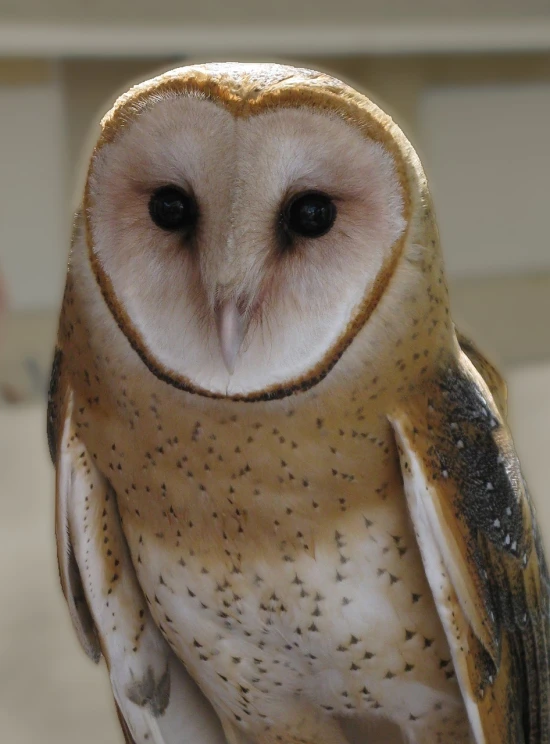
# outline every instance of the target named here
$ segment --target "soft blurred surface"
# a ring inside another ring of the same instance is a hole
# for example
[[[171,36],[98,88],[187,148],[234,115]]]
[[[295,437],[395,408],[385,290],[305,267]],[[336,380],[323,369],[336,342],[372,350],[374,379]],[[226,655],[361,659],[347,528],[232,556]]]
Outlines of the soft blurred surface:
[[[418,149],[431,182],[448,269],[455,318],[502,367],[509,381],[512,428],[550,552],[550,501],[546,494],[550,424],[550,247],[548,232],[550,152],[550,6],[546,0],[463,0],[458,4],[436,0],[323,0],[313,5],[282,0],[276,4],[251,0],[230,3],[214,0],[193,4],[167,0],[158,6],[145,0],[1,0],[0,15],[0,270],[5,280],[8,313],[0,328],[0,664],[0,741],[15,744],[90,744],[120,742],[105,667],[94,668],[78,647],[58,585],[53,524],[53,470],[47,458],[44,402],[67,256],[72,211],[77,204],[88,152],[101,116],[128,84],[187,59],[278,60],[326,70],[371,91],[373,98],[390,111]]]
[[[424,21],[456,19],[466,18],[476,20],[490,19],[495,12],[506,18],[542,18],[548,13],[548,6],[545,0],[522,0],[521,4],[513,0],[485,0],[482,4],[475,0],[463,0],[459,3],[450,3],[439,0],[415,0],[414,4],[406,0],[342,0],[337,4],[329,0],[317,0],[314,11],[309,4],[300,5],[293,0],[281,0],[275,5],[259,3],[255,0],[239,0],[230,4],[223,4],[215,0],[206,0],[192,7],[186,6],[177,0],[164,0],[161,14],[158,7],[145,0],[137,0],[114,3],[110,0],[96,0],[92,3],[81,0],[3,0],[4,16],[10,19],[65,23],[70,22],[114,22],[159,25],[168,21],[212,24],[212,22],[246,22],[251,23],[285,19],[302,25],[340,23],[348,18],[361,22],[385,20],[393,20],[398,15],[407,20],[418,18]],[[128,12],[131,7],[134,11],[131,17]]]

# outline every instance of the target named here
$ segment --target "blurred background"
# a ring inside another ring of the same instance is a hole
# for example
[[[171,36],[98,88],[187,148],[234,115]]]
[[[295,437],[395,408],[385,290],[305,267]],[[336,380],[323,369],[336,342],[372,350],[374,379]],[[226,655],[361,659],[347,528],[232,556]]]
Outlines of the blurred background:
[[[129,83],[184,60],[288,61],[328,71],[370,91],[374,99],[391,112],[417,148],[431,182],[449,274],[455,320],[499,362],[509,380],[512,424],[521,458],[541,513],[547,544],[550,548],[550,506],[545,492],[550,428],[550,242],[547,231],[550,206],[550,3],[546,0],[321,0],[316,3],[206,0],[164,0],[159,4],[139,0],[0,0],[0,265],[7,309],[0,327],[0,665],[0,739],[11,744],[120,742],[104,669],[93,668],[77,647],[57,584],[53,530],[53,473],[46,456],[44,401],[67,257],[72,211],[77,204],[87,148],[102,114]]]

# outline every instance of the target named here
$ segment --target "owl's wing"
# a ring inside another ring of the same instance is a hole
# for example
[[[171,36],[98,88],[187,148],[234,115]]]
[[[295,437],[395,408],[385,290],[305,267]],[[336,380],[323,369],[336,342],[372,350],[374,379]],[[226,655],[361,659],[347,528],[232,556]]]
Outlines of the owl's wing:
[[[418,394],[403,404],[390,417],[396,437],[407,500],[427,576],[453,656],[454,665],[477,744],[548,744],[550,740],[550,582],[534,513],[509,431],[485,382],[464,353]]]
[[[503,416],[507,416],[507,387],[505,382],[497,368],[492,364],[472,340],[455,328],[457,336],[461,349],[468,357],[474,366],[483,378],[489,389],[492,395],[494,400]]]
[[[72,422],[73,394],[63,375],[62,354],[59,350],[55,357],[48,412],[48,433],[51,451],[57,471],[56,490],[56,527],[59,566],[62,586],[78,636],[88,655],[98,662],[102,653],[108,665],[115,702],[127,744],[220,744],[225,741],[216,715],[185,669],[172,652],[152,619],[136,577],[122,530],[115,496],[108,482],[98,470]]]

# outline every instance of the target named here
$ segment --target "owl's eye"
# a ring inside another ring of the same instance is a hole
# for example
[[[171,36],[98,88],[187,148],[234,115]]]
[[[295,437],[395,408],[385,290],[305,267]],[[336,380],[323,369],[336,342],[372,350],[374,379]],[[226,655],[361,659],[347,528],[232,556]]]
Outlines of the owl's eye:
[[[197,215],[197,210],[195,200],[179,188],[172,186],[166,186],[158,189],[152,194],[149,203],[149,213],[153,222],[159,227],[168,231],[176,231],[193,227],[196,221]]]
[[[337,212],[334,202],[325,194],[318,192],[308,192],[295,196],[290,202],[282,215],[287,228],[293,233],[304,237],[313,238],[319,237],[327,233],[332,227],[335,221]]]

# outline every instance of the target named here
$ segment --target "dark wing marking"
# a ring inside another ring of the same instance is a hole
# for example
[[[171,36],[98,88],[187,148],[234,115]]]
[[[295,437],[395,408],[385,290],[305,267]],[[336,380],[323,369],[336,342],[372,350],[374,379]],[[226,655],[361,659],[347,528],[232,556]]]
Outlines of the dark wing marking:
[[[56,347],[53,360],[50,378],[50,383],[48,392],[47,425],[47,434],[50,456],[53,463],[55,463],[57,452],[57,441],[59,433],[60,402],[60,384],[62,357],[62,353],[60,348]]]

